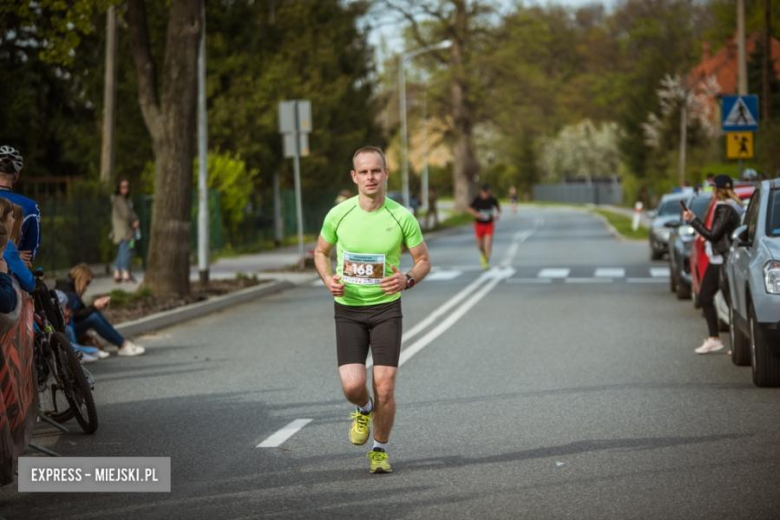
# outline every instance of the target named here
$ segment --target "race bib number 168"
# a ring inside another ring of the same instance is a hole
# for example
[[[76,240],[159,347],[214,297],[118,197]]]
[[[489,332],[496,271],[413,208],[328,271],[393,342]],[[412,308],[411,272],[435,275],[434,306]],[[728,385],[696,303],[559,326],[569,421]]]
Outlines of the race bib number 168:
[[[379,285],[384,276],[385,268],[385,254],[362,254],[350,253],[345,251],[343,257],[342,278],[345,283],[368,285]]]

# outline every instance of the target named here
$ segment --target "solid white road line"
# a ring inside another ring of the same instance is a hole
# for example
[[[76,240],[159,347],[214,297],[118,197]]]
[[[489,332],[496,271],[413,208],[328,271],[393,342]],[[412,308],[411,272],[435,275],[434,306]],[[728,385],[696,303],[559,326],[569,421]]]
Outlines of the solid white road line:
[[[668,281],[661,278],[629,278],[625,280],[629,283],[636,283],[640,284],[644,283],[646,284],[661,283],[667,283]]]
[[[612,278],[621,278],[625,277],[625,269],[621,268],[597,268],[594,275],[595,277]]]
[[[256,446],[258,448],[273,448],[278,447],[285,442],[304,427],[312,421],[312,419],[296,419],[273,434]]]
[[[505,283],[514,284],[547,284],[552,283],[552,279],[548,278],[510,278],[505,280]]]
[[[463,274],[463,271],[457,270],[438,270],[432,272],[426,276],[425,281],[445,281],[454,279],[458,277]]]
[[[430,314],[423,320],[409,330],[404,332],[402,338],[402,342],[407,342],[413,337],[417,335],[432,324],[448,311],[474,292],[484,284],[485,280],[496,276],[494,268],[492,270],[485,272]],[[516,242],[511,245],[502,263],[502,267],[507,267],[511,262],[518,249],[520,243],[528,239],[534,233],[534,229],[516,233],[515,238]]]
[[[571,270],[567,268],[545,268],[540,271],[537,275],[538,278],[567,278]]]
[[[399,363],[399,367],[402,365],[441,335],[453,325],[496,286],[500,282],[510,276],[515,272],[511,269],[505,269],[503,270],[496,270],[488,282],[475,293],[472,297],[429,332],[401,352]],[[491,271],[485,274],[491,274]]]
[[[657,267],[659,268],[653,267],[655,268],[650,268],[650,272],[652,277],[657,278],[668,278],[670,275],[670,271],[669,267]]]
[[[611,278],[566,278],[564,283],[581,283],[585,284],[586,283],[594,284],[599,283],[612,283],[614,280]]]

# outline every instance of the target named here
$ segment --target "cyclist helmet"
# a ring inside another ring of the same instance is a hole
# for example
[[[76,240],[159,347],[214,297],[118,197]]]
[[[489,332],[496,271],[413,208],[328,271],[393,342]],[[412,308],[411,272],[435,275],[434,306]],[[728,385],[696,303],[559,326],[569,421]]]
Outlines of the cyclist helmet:
[[[0,147],[0,173],[15,174],[19,174],[23,167],[24,162],[21,153],[11,146],[4,145]]]

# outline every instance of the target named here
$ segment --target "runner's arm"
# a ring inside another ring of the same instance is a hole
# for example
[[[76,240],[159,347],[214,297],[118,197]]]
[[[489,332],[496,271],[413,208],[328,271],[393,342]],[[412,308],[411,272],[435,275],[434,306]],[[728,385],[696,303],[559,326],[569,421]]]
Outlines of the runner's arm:
[[[327,289],[335,296],[342,296],[344,292],[344,286],[340,282],[340,277],[337,275],[333,277],[330,256],[333,245],[326,240],[320,234],[314,252],[314,261],[316,269]]]
[[[423,241],[417,246],[410,248],[409,250],[414,262],[414,266],[407,274],[413,278],[416,284],[421,282],[429,272],[431,268],[429,253],[426,243]]]

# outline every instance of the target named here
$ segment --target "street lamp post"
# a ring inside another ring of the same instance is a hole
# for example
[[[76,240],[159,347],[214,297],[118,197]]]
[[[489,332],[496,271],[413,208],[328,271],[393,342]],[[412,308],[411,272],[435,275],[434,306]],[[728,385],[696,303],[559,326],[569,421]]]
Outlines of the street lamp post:
[[[402,194],[404,206],[410,207],[409,179],[408,156],[407,104],[406,97],[406,92],[405,69],[406,62],[421,54],[435,50],[439,50],[447,48],[452,44],[449,40],[445,40],[436,44],[403,53],[399,57],[399,96],[400,100],[399,105],[400,110],[402,159]]]

